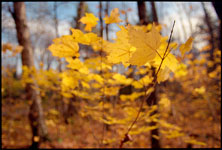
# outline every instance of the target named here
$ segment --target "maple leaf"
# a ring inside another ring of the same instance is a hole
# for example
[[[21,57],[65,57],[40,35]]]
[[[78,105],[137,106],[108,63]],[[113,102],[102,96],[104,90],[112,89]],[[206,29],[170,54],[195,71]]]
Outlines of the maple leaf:
[[[85,13],[85,16],[80,19],[80,22],[84,23],[82,24],[86,24],[86,25],[84,29],[86,31],[91,31],[93,26],[94,28],[97,24],[98,19],[99,20],[98,18],[93,15],[95,14],[89,13]]]
[[[193,38],[191,36],[186,42],[186,43],[181,45],[180,48],[179,47],[182,57],[183,57],[185,53],[190,51],[192,47]]]
[[[157,49],[159,48],[161,42],[161,36],[155,28],[155,26],[153,26],[153,27],[149,33],[146,33],[141,30],[136,30],[132,27],[130,25],[129,30],[129,42],[132,46],[136,47],[136,51],[132,54],[132,56],[129,61],[132,65],[136,65],[140,66],[145,64],[146,63],[151,61],[155,58]]]
[[[66,35],[59,38],[56,38],[53,40],[54,44],[50,45],[48,48],[52,53],[53,56],[62,57],[71,57],[76,56],[74,57],[79,57],[79,52],[78,54],[79,47],[77,42],[75,41],[74,40],[72,36],[70,35]]]
[[[111,13],[110,17],[107,16],[103,18],[106,24],[117,23],[122,22],[122,20],[118,17],[120,16],[118,8],[114,8],[111,12]]]
[[[132,54],[136,49],[136,48],[130,45],[128,41],[129,37],[128,32],[128,30],[122,26],[119,26],[121,30],[116,33],[117,37],[117,39],[115,39],[115,43],[107,42],[106,47],[105,45],[104,49],[108,54],[107,58],[109,62],[114,63],[118,63],[122,62],[122,63],[126,68],[129,64],[129,60],[132,55]]]

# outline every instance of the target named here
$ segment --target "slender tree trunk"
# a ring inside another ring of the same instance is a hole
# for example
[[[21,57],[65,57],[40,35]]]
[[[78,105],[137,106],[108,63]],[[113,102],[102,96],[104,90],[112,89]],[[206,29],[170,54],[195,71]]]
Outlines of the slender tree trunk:
[[[148,24],[148,16],[146,14],[146,8],[145,1],[137,1],[138,6],[138,10],[139,16],[140,24],[144,25]]]
[[[102,6],[102,2],[100,0],[99,7],[99,13],[100,27],[100,36],[103,37],[103,26],[102,13],[102,8],[103,10]]]
[[[81,1],[79,4],[77,14],[76,21],[75,19],[76,23],[76,27],[75,25],[76,29],[78,29],[82,30],[83,28],[83,24],[82,24],[78,21],[84,16],[85,10],[85,5],[86,5],[84,1]]]
[[[54,5],[53,9],[54,13],[54,18],[55,30],[55,34],[56,38],[59,37],[58,30],[58,22],[57,11],[58,7],[57,2],[54,2],[54,3],[53,7]],[[58,69],[60,73],[62,70],[62,62],[60,58],[58,58],[58,63],[59,61]]]
[[[204,11],[205,16],[205,20],[208,30],[210,37],[209,43],[213,46],[212,47],[210,51],[210,55],[209,59],[212,61],[214,61],[214,56],[213,54],[216,47],[215,44],[215,40],[214,36],[213,31],[211,20],[211,19],[205,7],[205,5],[203,2],[201,3]],[[215,66],[211,67],[209,67],[208,70],[208,72],[210,72],[214,70]]]
[[[216,12],[220,21],[219,30],[219,34],[220,32],[219,36],[220,44],[219,45],[219,49],[222,50],[222,29],[220,28],[222,28],[221,24],[222,18],[222,2],[220,1],[215,1],[213,2],[212,2]]]
[[[139,0],[138,5],[138,10],[139,14],[140,22],[142,25],[147,25],[148,21],[147,21],[148,19],[146,17],[146,11],[145,2],[140,2]],[[155,136],[159,136],[159,131],[158,131],[159,129],[158,128],[151,131],[151,147],[154,148],[160,148],[160,144],[158,139],[154,138]],[[156,94],[156,87],[154,87],[154,90],[146,101],[149,106],[154,105],[158,105]],[[153,84],[154,84],[156,80],[155,77],[155,67],[152,66],[151,68],[152,72],[152,76],[154,77]],[[150,124],[150,126],[156,126],[157,124],[157,123],[152,121]],[[158,110],[155,111],[150,115],[154,115],[158,113]],[[158,21],[157,16],[156,17],[156,21]],[[151,87],[154,85],[150,85]]]
[[[158,18],[156,10],[155,2],[153,0],[151,3],[152,9],[153,20],[157,25],[158,23]]]
[[[107,23],[105,27],[106,33],[106,38],[108,42],[109,40],[109,34],[108,25]],[[106,2],[106,5],[105,14],[108,15],[109,7],[109,2]]]
[[[125,2],[123,2],[123,9],[125,12],[125,25],[128,25],[128,14],[126,9]]]
[[[32,103],[30,107],[29,116],[32,132],[32,148],[38,148],[40,142],[45,140],[46,138],[47,140],[47,135],[48,135],[46,126],[44,121],[43,110],[40,97],[39,92],[37,89],[38,86],[33,76],[31,74],[31,78],[33,78],[34,83],[27,84],[26,87],[26,97],[27,99],[32,101]],[[15,22],[17,34],[18,43],[22,46],[23,46],[22,57],[22,63],[23,65],[28,67],[29,68],[34,67],[33,54],[33,52],[30,39],[30,35],[26,19],[26,11],[24,2],[14,2],[14,12],[11,11],[13,18]],[[39,138],[41,140],[35,140]]]
[[[154,148],[160,148],[160,144],[158,139],[154,138],[155,136],[159,137],[159,129],[157,128],[153,130],[151,130],[151,147]],[[154,90],[146,101],[148,106],[157,105],[158,105],[158,100],[156,94],[157,96],[157,84],[154,88]],[[156,82],[157,78],[156,80],[155,71],[155,69],[152,65],[151,69],[152,71],[152,75],[154,78],[153,83],[149,86],[152,87],[153,87],[155,82]],[[150,126],[156,126],[157,124],[157,122],[152,121],[150,124]],[[156,110],[150,114],[151,116],[156,114],[158,113],[158,109]]]
[[[77,110],[74,104],[75,104],[76,100],[76,99],[75,95],[72,95],[74,96],[69,99],[69,103],[68,104],[63,102],[64,104],[63,103],[64,108],[63,106],[64,111],[63,113],[64,119],[66,124],[69,124],[69,118],[75,115],[76,113],[77,115]],[[78,21],[84,16],[86,10],[86,6],[84,5],[86,5],[84,1],[80,1],[78,6],[77,15],[75,19],[76,24],[75,27],[76,29],[83,30],[83,24]],[[83,49],[87,46],[83,45],[80,45],[80,49]]]

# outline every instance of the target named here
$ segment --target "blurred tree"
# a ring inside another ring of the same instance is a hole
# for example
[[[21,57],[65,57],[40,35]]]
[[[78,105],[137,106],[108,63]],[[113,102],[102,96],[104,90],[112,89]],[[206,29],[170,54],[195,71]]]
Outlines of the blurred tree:
[[[106,39],[108,42],[109,38],[109,32],[108,25],[107,23],[105,27],[106,33]],[[109,7],[109,2],[106,2],[106,6],[105,13],[108,17]]]
[[[86,11],[86,7],[87,7],[85,2],[84,1],[80,1],[82,2],[79,2],[77,13],[77,16],[75,18],[75,28],[78,29],[83,30],[83,27],[84,25],[78,21],[84,16],[84,15]]]
[[[149,20],[148,16],[146,14],[147,10],[146,12],[146,6],[144,1],[137,1],[138,8],[139,18],[140,24],[146,25],[147,23],[148,25],[148,20]]]
[[[59,37],[58,28],[58,15],[57,17],[58,3],[56,2],[54,2],[53,8],[54,14],[54,18],[53,16],[55,27],[55,34],[56,38]],[[58,58],[58,63],[59,61],[58,69],[60,73],[62,70],[62,62],[60,58]],[[47,68],[49,68],[48,66]]]
[[[37,91],[38,86],[36,82],[32,83],[30,83],[26,85],[26,97],[27,99],[32,101],[32,103],[30,107],[29,116],[32,132],[32,143],[31,147],[34,148],[38,148],[41,140],[42,141],[43,141],[47,139],[48,134],[46,126],[44,121],[43,110],[41,103],[41,99],[39,95],[39,91]],[[33,54],[32,47],[30,39],[30,35],[26,19],[26,11],[24,2],[14,2],[14,10],[13,12],[9,6],[9,10],[16,24],[17,38],[20,45],[23,46],[22,57],[22,63],[23,65],[28,67],[29,68],[34,67]]]
[[[209,55],[209,60],[214,61],[214,55],[213,55],[216,48],[220,48],[219,47],[217,39],[217,35],[214,33],[216,33],[214,28],[214,24],[216,24],[212,22],[212,19],[209,13],[206,8],[205,4],[202,2],[201,2],[205,17],[204,20],[206,22],[207,28],[208,33],[210,37],[209,39],[209,43],[211,46],[211,50],[209,51],[210,57]],[[209,66],[208,68],[208,72],[210,72],[214,70],[216,66],[214,64],[213,66]]]
[[[152,9],[153,20],[157,25],[158,23],[158,17],[156,9],[155,2],[153,0],[151,3]]]
[[[222,50],[222,39],[221,41],[222,35],[221,23],[222,17],[222,2],[218,2],[214,1],[215,2],[212,2],[214,7],[219,19],[220,19],[220,23],[219,30],[220,36],[219,34],[220,44],[219,49]]]
[[[68,124],[69,122],[69,118],[76,114],[77,112],[75,105],[76,100],[76,96],[74,94],[73,97],[69,99],[68,104],[66,103],[62,104],[64,105],[64,109],[63,111],[65,112],[63,112],[65,123]],[[80,1],[82,2],[79,2],[77,11],[77,15],[74,19],[75,25],[75,29],[78,29],[83,31],[84,27],[84,23],[83,25],[79,20],[85,15],[85,13],[89,11],[87,5],[84,1]],[[87,48],[87,46],[83,45],[78,45],[80,46],[80,50],[86,50]],[[64,101],[63,97],[62,98]]]
[[[100,36],[103,37],[103,23],[102,14],[103,6],[102,8],[102,3],[100,0],[99,7],[99,13],[100,27]]]

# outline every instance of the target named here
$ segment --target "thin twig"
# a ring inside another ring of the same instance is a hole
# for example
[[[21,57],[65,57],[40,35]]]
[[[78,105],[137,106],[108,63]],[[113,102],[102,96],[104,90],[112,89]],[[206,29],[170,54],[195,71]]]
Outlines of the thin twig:
[[[136,117],[134,121],[133,121],[125,135],[124,139],[120,142],[120,144],[119,148],[122,148],[123,144],[128,141],[129,141],[128,134],[132,128],[133,126],[137,121],[142,110],[143,106],[145,100],[149,98],[152,92],[148,93],[148,95],[146,95],[147,94],[146,91],[147,89],[145,88],[145,95],[143,99],[138,112]],[[164,53],[163,58],[161,58],[161,62],[158,69],[156,74],[154,76],[154,86],[153,84],[152,88],[156,88],[155,87],[157,83],[157,76],[159,72],[163,62],[166,57],[165,56],[171,40],[174,27],[175,23],[175,21],[174,21],[170,36],[169,41],[168,39],[168,44]]]
[[[167,46],[163,56],[163,59],[162,59],[156,74],[155,75],[157,78],[158,72],[159,72],[163,62],[166,57],[165,56],[168,48],[171,40],[174,27],[175,23],[175,19],[173,25],[173,26],[171,30],[170,38],[169,38]]]

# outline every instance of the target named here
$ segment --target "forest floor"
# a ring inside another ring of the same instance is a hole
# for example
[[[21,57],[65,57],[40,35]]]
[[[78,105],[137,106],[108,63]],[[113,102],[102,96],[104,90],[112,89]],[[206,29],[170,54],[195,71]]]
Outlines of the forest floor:
[[[51,142],[46,142],[41,144],[40,148],[97,148],[101,147],[112,148],[118,148],[122,137],[118,137],[116,133],[118,127],[113,125],[109,127],[109,129],[105,131],[104,136],[114,140],[113,142],[101,146],[100,143],[102,132],[102,124],[92,120],[88,119],[76,115],[72,119],[71,123],[65,124],[62,117],[58,117],[52,121],[48,119],[47,123],[49,135],[51,139]],[[28,118],[29,104],[24,102],[22,99],[5,99],[2,102],[2,148],[27,148],[31,143],[31,131]],[[174,103],[174,107],[176,108],[178,112],[176,116],[170,118],[168,121],[169,122],[176,124],[183,129],[184,132],[192,136],[197,140],[206,143],[206,146],[200,145],[192,145],[193,148],[200,148],[204,147],[211,148],[221,148],[221,126],[220,117],[218,121],[213,121],[212,117],[208,118],[204,118],[199,116],[195,114],[194,110],[197,109],[192,103],[192,105],[186,102],[182,103]],[[147,133],[143,133],[139,135],[132,135],[133,140],[124,144],[124,148],[150,148],[149,132]],[[161,139],[161,147],[166,148],[183,148],[187,147],[187,143],[184,142],[179,138],[168,139],[163,137]],[[193,113],[194,115],[189,115]],[[47,109],[44,111],[47,112]]]

